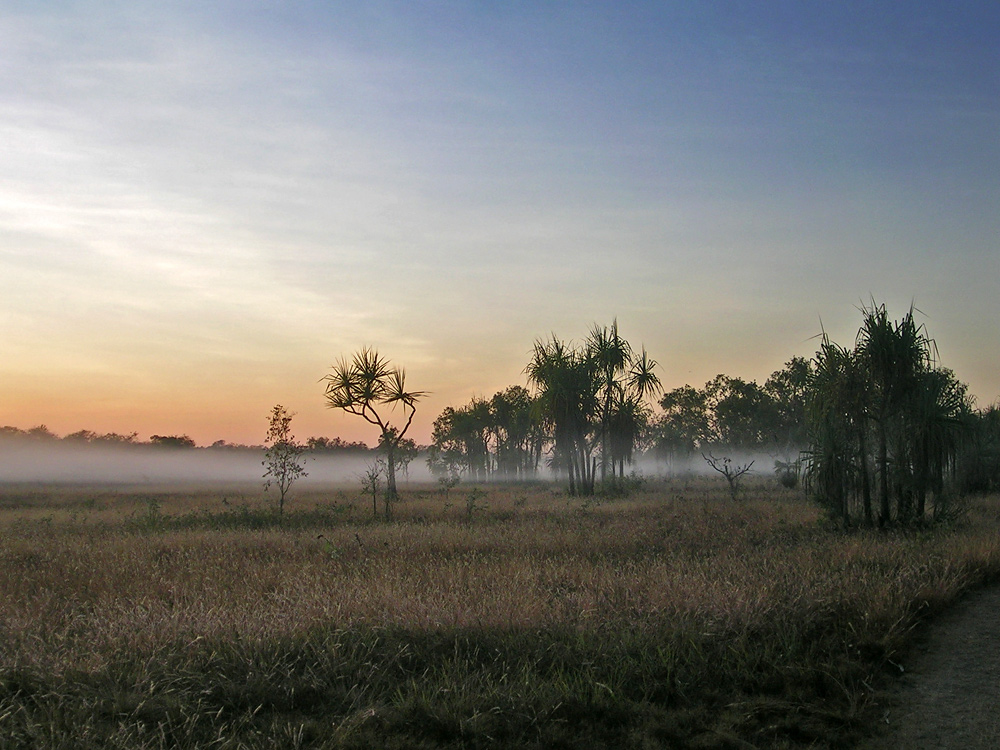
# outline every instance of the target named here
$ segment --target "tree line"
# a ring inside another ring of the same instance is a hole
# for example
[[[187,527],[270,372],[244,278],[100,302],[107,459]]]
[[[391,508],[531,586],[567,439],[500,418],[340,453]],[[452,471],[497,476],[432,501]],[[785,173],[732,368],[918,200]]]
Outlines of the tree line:
[[[808,441],[806,418],[806,400],[814,370],[811,361],[802,357],[794,357],[762,384],[720,374],[700,388],[687,385],[667,391],[659,402],[662,411],[653,426],[651,441],[654,454],[671,465],[704,452],[768,453],[791,463]]]
[[[554,336],[534,341],[524,372],[526,385],[513,385],[487,398],[477,396],[464,406],[447,406],[435,420],[426,458],[430,470],[445,482],[522,480],[536,477],[544,464],[564,480],[571,495],[592,495],[600,488],[615,488],[639,454],[654,457],[674,471],[700,455],[717,469],[728,466],[732,453],[770,453],[780,478],[794,485],[802,477],[809,492],[845,526],[907,524],[948,515],[955,494],[1000,491],[1000,405],[977,409],[964,383],[937,362],[936,346],[911,309],[898,321],[891,320],[884,304],[862,308],[862,324],[852,345],[842,347],[823,334],[814,358],[793,357],[762,384],[721,374],[698,388],[688,384],[663,392],[656,361],[621,335],[616,320],[607,326],[594,325],[581,343]],[[271,451],[294,447],[297,453],[378,455],[377,469],[386,481],[386,518],[397,495],[396,474],[418,455],[419,448],[407,435],[424,392],[406,389],[404,369],[394,366],[374,349],[364,348],[351,357],[341,358],[324,379],[327,406],[358,416],[380,429],[378,447],[313,436],[300,446],[287,434],[268,433],[267,446],[246,446],[217,441],[205,449]],[[26,430],[0,426],[0,441],[58,442],[66,444],[196,449],[188,435],[154,435],[142,443],[135,434],[99,433],[83,430],[59,438],[42,425]],[[287,427],[291,416],[279,406],[270,421]]]
[[[218,440],[205,447],[198,446],[195,440],[187,435],[151,435],[148,441],[139,440],[137,432],[125,433],[99,433],[84,429],[60,437],[45,425],[40,425],[23,430],[13,426],[0,426],[0,442],[9,442],[75,446],[216,450],[258,452],[265,449],[265,445],[249,445]],[[368,456],[377,452],[377,448],[371,448],[366,443],[346,441],[338,437],[320,437],[309,437],[304,444],[306,451],[318,455],[349,455]]]
[[[517,479],[535,476],[544,461],[566,481],[570,494],[591,495],[599,484],[614,484],[639,453],[654,457],[673,469],[686,466],[693,457],[732,454],[770,454],[778,476],[792,486],[802,477],[810,493],[845,525],[906,524],[945,514],[952,495],[1000,490],[1000,406],[977,409],[964,384],[936,362],[936,346],[910,309],[899,322],[891,320],[884,304],[862,308],[862,324],[852,347],[837,345],[824,334],[814,358],[793,357],[762,384],[721,374],[698,388],[688,384],[662,393],[655,361],[621,337],[617,325],[594,326],[581,344],[552,337],[535,341],[525,372],[527,386],[511,386],[488,399],[477,397],[464,406],[446,408],[435,420],[427,464],[439,476],[462,476],[478,481]]]
[[[657,370],[659,366],[642,347],[634,347],[621,335],[616,321],[609,326],[594,326],[582,343],[567,342],[555,336],[535,341],[525,372],[528,387],[514,385],[487,398],[475,397],[465,406],[447,407],[435,421],[427,461],[432,472],[440,476],[456,475],[479,481],[533,478],[544,463],[566,479],[570,494],[593,494],[599,482],[611,485],[621,479],[637,457],[648,454],[675,470],[703,452],[770,452],[796,465],[798,453],[807,443],[804,402],[814,368],[808,359],[795,357],[763,384],[719,374],[701,388],[687,385],[663,392]]]

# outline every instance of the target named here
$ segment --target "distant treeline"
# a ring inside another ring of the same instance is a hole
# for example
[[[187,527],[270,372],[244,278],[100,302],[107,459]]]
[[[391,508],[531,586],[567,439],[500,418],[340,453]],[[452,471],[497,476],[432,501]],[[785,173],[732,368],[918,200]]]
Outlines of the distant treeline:
[[[6,426],[0,427],[0,443],[31,443],[52,445],[110,447],[234,451],[261,451],[265,448],[260,445],[248,445],[218,440],[205,447],[199,447],[194,440],[187,435],[151,435],[148,441],[138,440],[138,433],[99,433],[88,430],[82,430],[60,437],[42,424],[28,429]],[[375,450],[363,442],[349,442],[337,437],[310,437],[305,444],[308,450],[314,454],[361,455],[373,454]]]

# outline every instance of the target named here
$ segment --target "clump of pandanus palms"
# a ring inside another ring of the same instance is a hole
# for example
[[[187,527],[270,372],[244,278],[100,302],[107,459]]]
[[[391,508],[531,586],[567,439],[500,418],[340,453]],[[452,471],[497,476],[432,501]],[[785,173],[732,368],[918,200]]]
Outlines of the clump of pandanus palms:
[[[936,518],[948,511],[949,480],[954,474],[971,406],[966,388],[950,370],[937,366],[935,343],[916,320],[913,306],[899,321],[891,321],[885,306],[873,304],[862,308],[863,322],[852,348],[835,344],[824,334],[815,362],[806,405],[811,449],[807,453],[807,477],[815,494],[845,526],[860,523],[881,526],[919,522],[928,517],[928,499]]]
[[[620,335],[616,321],[610,326],[594,326],[585,342],[578,346],[555,338],[535,341],[531,360],[525,370],[529,382],[536,390],[535,408],[538,419],[547,427],[552,438],[554,466],[567,475],[570,495],[593,495],[598,474],[605,481],[623,477],[626,463],[631,462],[634,449],[649,420],[648,398],[657,394],[662,388],[654,370],[657,366],[642,347],[638,352]]]

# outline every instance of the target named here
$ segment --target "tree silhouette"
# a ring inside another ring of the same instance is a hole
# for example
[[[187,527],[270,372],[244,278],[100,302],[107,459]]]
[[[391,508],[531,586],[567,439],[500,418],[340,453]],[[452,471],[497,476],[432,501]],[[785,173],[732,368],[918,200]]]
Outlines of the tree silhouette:
[[[810,361],[796,356],[768,378],[764,385],[723,374],[718,375],[701,388],[685,385],[666,392],[659,401],[663,412],[654,424],[654,451],[667,460],[692,457],[696,452],[705,450],[770,452],[784,456],[786,465],[798,465],[798,452],[807,446],[805,406],[812,370]]]
[[[328,407],[341,410],[361,417],[381,430],[379,445],[386,455],[386,471],[387,493],[386,516],[391,518],[391,503],[398,498],[395,475],[400,444],[411,424],[416,410],[416,402],[426,394],[420,391],[406,391],[405,386],[405,371],[401,368],[390,368],[389,362],[374,349],[365,346],[350,359],[342,358],[332,367],[332,372],[322,378],[326,383],[325,395]],[[405,423],[401,429],[391,423],[386,412],[391,410],[401,406]]]
[[[280,404],[273,407],[269,416],[269,425],[266,438],[266,447],[262,464],[265,468],[264,479],[264,487],[267,491],[273,483],[277,486],[279,493],[279,514],[283,514],[283,508],[287,494],[291,486],[298,478],[308,476],[303,466],[303,455],[307,449],[296,441],[291,432],[290,424],[293,416]]]
[[[195,448],[196,444],[194,440],[186,435],[179,436],[173,435],[169,436],[153,435],[150,438],[150,443],[155,446],[164,448],[179,449]]]
[[[549,342],[535,341],[532,359],[526,369],[528,379],[538,391],[536,404],[542,418],[550,428],[554,443],[554,464],[567,472],[570,494],[592,495],[594,491],[596,461],[593,456],[592,436],[595,422],[600,410],[599,393],[600,384],[596,376],[595,362],[587,356],[586,350],[573,349],[553,336]]]
[[[473,480],[514,479],[534,475],[540,458],[544,435],[533,408],[533,400],[528,390],[520,386],[513,386],[497,393],[488,401],[476,396],[464,407],[446,407],[434,422],[431,445],[428,452],[428,465],[434,475],[447,476],[460,471]]]
[[[865,523],[873,523],[873,499],[878,501],[877,523],[881,526],[894,522],[905,524],[925,518],[927,493],[933,493],[936,512],[946,504],[945,479],[954,473],[971,408],[965,386],[948,370],[936,367],[934,359],[935,346],[922,325],[917,325],[912,307],[900,321],[891,321],[884,305],[862,308],[863,322],[852,350],[836,345],[824,336],[808,392],[807,411],[810,435],[809,474],[817,494],[847,525],[852,522],[851,505],[860,495]]]
[[[561,341],[554,336],[548,341],[536,340],[531,359],[525,371],[537,394],[535,404],[541,419],[550,429],[554,444],[554,464],[568,473],[570,494],[594,494],[595,478],[599,459],[602,478],[614,477],[616,463],[622,473],[648,420],[647,398],[660,390],[660,382],[654,371],[658,364],[649,358],[644,348],[639,356],[620,335],[616,321],[609,327],[594,326],[582,348]]]

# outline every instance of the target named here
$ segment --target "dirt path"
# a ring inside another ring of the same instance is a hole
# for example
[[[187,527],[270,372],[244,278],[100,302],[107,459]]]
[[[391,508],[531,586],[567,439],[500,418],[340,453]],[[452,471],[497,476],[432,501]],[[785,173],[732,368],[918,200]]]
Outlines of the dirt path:
[[[1000,748],[1000,587],[993,587],[972,595],[930,625],[920,644],[904,666],[906,672],[892,696],[886,715],[883,734],[863,746],[868,750],[897,748],[911,750]]]

